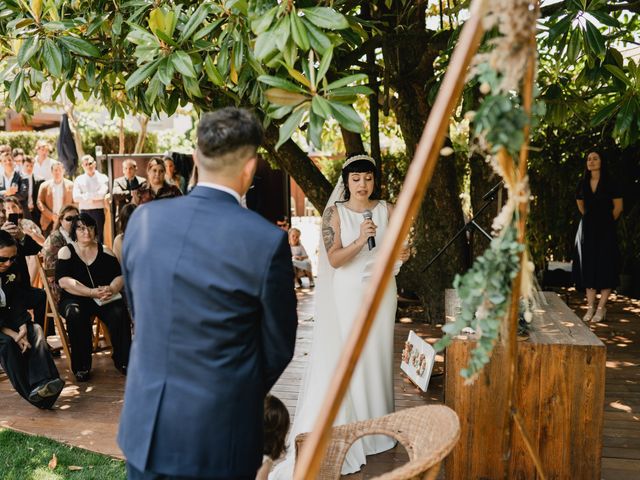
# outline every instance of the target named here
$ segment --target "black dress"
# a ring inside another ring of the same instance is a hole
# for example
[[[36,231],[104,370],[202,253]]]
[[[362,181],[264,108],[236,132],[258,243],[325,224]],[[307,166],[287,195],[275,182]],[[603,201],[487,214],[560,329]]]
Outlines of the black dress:
[[[587,288],[599,290],[615,288],[618,284],[619,278],[619,262],[620,258],[616,235],[616,223],[613,217],[613,199],[622,197],[619,187],[613,181],[601,177],[594,193],[591,188],[589,179],[580,181],[576,190],[576,199],[584,200],[584,213],[581,223],[581,231],[576,240],[576,253],[573,264],[574,279],[578,288]]]
[[[117,369],[124,373],[127,367],[131,342],[131,329],[129,315],[121,299],[100,306],[91,298],[74,295],[62,289],[59,309],[66,320],[71,349],[71,360],[73,372],[84,371],[90,371],[92,362],[92,316],[97,315],[106,325],[111,338],[113,350],[112,358]],[[70,258],[66,260],[58,259],[56,266],[56,281],[64,277],[70,277],[90,288],[107,285],[115,278],[121,275],[120,265],[115,257],[104,252],[102,245],[98,243],[98,253],[94,261],[88,267],[77,253],[73,244],[67,246],[71,252]]]

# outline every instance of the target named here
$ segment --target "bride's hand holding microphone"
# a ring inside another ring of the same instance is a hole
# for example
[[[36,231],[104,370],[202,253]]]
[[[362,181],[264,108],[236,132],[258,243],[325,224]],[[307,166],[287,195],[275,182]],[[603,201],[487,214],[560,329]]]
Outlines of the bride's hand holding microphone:
[[[375,238],[377,226],[373,221],[371,217],[371,212],[367,210],[363,214],[364,220],[360,226],[360,234],[357,240],[357,244],[361,247],[368,244],[369,251],[375,247]]]

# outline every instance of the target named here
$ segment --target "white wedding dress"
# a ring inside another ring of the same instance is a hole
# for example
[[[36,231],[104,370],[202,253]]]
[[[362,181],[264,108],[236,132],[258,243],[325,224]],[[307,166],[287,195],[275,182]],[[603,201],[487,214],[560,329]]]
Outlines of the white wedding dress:
[[[319,268],[315,302],[314,329],[311,351],[297,404],[294,421],[288,439],[287,458],[275,467],[269,478],[273,480],[291,480],[293,476],[295,449],[294,441],[297,434],[312,430],[334,373],[342,347],[350,332],[371,276],[372,266],[388,224],[388,212],[386,202],[380,201],[372,211],[372,218],[377,227],[375,240],[378,247],[370,251],[366,245],[349,263],[335,270],[329,266],[323,244],[321,248]],[[340,425],[385,415],[394,411],[393,372],[393,338],[397,299],[395,278],[391,277],[375,320],[334,425]],[[388,436],[369,436],[357,441],[350,449],[342,468],[342,475],[359,471],[366,462],[365,456],[382,452],[394,447],[395,441]],[[340,220],[340,234],[342,245],[348,245],[358,238],[363,217],[362,213],[354,212],[338,201],[336,205]]]

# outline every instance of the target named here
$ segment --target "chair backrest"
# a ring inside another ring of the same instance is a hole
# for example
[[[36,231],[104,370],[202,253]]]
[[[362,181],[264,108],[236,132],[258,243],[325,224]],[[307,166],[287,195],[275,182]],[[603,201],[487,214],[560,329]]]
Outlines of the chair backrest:
[[[401,443],[408,453],[409,462],[374,479],[379,480],[404,480],[423,477],[427,472],[435,478],[441,462],[454,447],[460,435],[460,425],[456,412],[443,405],[426,405],[393,413],[379,418],[333,427],[329,446],[319,472],[318,479],[327,480],[339,479],[343,462],[350,447],[357,439],[367,435],[376,434],[388,435]],[[296,454],[298,454],[303,443],[309,434],[304,432],[296,437]]]

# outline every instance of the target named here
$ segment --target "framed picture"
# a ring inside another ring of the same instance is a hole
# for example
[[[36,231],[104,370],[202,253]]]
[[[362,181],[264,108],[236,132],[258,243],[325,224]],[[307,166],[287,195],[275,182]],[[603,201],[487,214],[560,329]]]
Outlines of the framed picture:
[[[435,351],[432,346],[417,335],[414,331],[410,331],[409,335],[402,352],[401,369],[409,378],[414,383],[422,390],[426,392],[431,374],[435,358]]]

